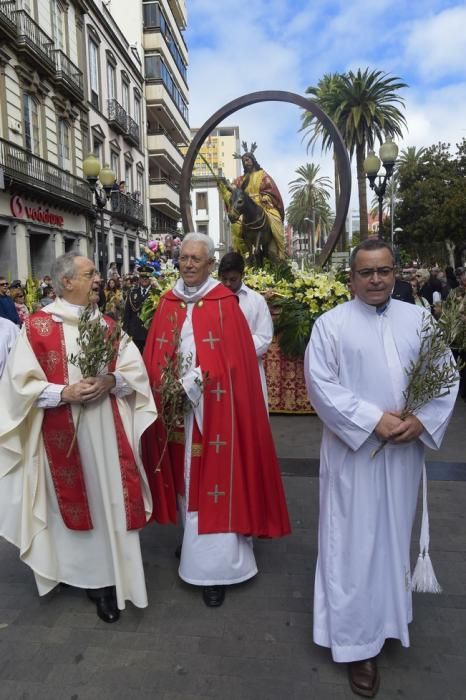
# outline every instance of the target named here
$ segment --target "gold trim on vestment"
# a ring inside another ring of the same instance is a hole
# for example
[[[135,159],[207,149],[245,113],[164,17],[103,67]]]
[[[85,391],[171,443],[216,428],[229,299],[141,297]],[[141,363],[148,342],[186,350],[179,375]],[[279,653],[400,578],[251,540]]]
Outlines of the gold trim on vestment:
[[[185,436],[184,432],[174,432],[170,439],[170,443],[185,445]],[[202,443],[192,443],[191,450],[191,455],[194,457],[198,457],[202,455]]]

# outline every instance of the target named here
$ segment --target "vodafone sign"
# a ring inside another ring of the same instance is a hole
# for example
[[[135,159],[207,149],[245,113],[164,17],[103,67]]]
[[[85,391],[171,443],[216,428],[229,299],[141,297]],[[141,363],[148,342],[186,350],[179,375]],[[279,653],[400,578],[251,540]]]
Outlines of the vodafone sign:
[[[10,209],[13,216],[17,218],[26,218],[40,223],[62,227],[64,226],[64,216],[50,212],[48,208],[34,207],[25,204],[19,195],[15,195],[11,197],[10,204]]]

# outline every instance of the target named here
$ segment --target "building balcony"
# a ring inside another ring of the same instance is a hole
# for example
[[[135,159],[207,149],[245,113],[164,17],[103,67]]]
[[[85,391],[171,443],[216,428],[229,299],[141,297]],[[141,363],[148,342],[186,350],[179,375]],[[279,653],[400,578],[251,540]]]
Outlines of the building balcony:
[[[118,103],[116,99],[113,98],[108,100],[108,124],[114,131],[124,136],[127,134],[127,123],[128,115],[124,108]]]
[[[55,202],[66,208],[80,212],[84,209],[89,210],[93,208],[92,195],[87,181],[77,177],[53,164],[37,156],[9,141],[0,138],[0,165],[4,170],[6,185],[12,190],[22,193],[26,193],[33,197],[44,200],[46,203]]]
[[[0,2],[0,36],[11,39],[16,38],[17,34],[15,13],[16,11],[16,0],[8,0]]]
[[[180,29],[186,29],[187,23],[187,13],[185,0],[168,0],[168,3],[176,21]]]
[[[55,79],[58,87],[70,97],[78,100],[82,100],[84,96],[83,81],[83,73],[68,57],[62,50],[58,49],[52,52],[55,58],[56,71],[56,75]]]
[[[179,191],[176,184],[164,178],[151,178],[149,190],[150,200],[151,205],[155,207],[160,211],[166,215],[177,220],[180,216],[180,206]]]
[[[162,236],[170,235],[174,238],[178,236],[180,232],[175,225],[171,226],[162,226],[158,225],[156,219],[151,219],[151,232],[152,236],[159,236],[164,237]]]
[[[56,74],[56,69],[53,40],[46,34],[25,10],[20,10],[15,12],[17,33],[16,40],[16,48],[18,53],[27,61],[33,61],[43,72],[47,73],[50,77],[55,78]]]
[[[181,173],[184,159],[182,154],[175,143],[163,129],[158,129],[152,131],[148,136],[148,148],[149,156],[157,157],[157,162],[163,170],[177,173]]]
[[[145,88],[146,96],[146,102],[149,113],[153,110],[157,114],[158,120],[176,129],[176,138],[178,142],[190,143],[191,137],[188,122],[188,112],[184,105],[178,106],[162,79],[147,79]]]
[[[144,222],[144,205],[137,199],[127,194],[115,190],[111,192],[110,198],[112,217],[128,222],[136,226],[143,226]]]
[[[128,115],[127,118],[126,132],[124,135],[125,140],[130,144],[139,149],[140,143],[140,128],[136,121]]]

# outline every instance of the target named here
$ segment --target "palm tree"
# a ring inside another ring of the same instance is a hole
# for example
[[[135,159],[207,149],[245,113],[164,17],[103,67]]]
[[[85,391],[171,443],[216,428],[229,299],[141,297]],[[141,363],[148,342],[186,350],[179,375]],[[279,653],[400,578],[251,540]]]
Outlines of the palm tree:
[[[314,248],[316,230],[319,225],[321,231],[329,228],[331,212],[328,203],[330,194],[331,180],[325,176],[318,176],[320,166],[313,163],[306,163],[295,171],[298,177],[290,182],[289,192],[292,196],[287,211],[287,219],[294,229],[303,232],[310,229],[310,237]]]
[[[402,150],[399,155],[397,161],[397,170],[401,167],[405,167],[410,168],[415,167],[424,161],[427,155],[427,148],[423,147],[418,149],[414,146],[409,146]]]
[[[366,238],[368,233],[367,198],[366,179],[363,164],[367,149],[372,149],[377,139],[381,144],[386,137],[402,136],[402,128],[406,126],[406,120],[398,105],[404,106],[404,100],[396,92],[407,85],[395,76],[390,76],[383,71],[366,69],[361,71],[332,75],[327,74],[317,86],[308,88],[306,92],[315,96],[318,103],[334,121],[339,129],[346,144],[351,158],[355,153],[357,171],[361,238]],[[313,146],[322,131],[321,127],[316,125],[312,115],[305,113],[303,117],[303,128],[310,129],[309,145]],[[329,137],[323,136],[322,149],[329,148]]]

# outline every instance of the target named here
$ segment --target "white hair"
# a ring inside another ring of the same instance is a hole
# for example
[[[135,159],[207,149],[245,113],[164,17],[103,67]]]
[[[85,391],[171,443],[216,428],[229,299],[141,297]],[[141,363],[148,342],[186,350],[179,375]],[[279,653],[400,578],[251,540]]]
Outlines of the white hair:
[[[76,272],[75,267],[75,259],[78,257],[82,257],[82,254],[75,251],[71,251],[57,258],[52,265],[51,275],[53,287],[57,296],[62,297],[64,292],[63,279],[64,277],[73,278]]]
[[[210,259],[215,259],[215,245],[213,240],[207,235],[202,233],[196,232],[190,232],[185,235],[181,244],[181,253],[185,243],[190,242],[198,242],[203,243],[206,248],[207,254]]]

